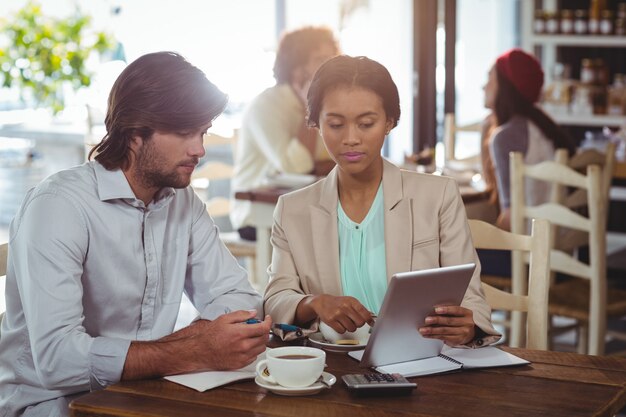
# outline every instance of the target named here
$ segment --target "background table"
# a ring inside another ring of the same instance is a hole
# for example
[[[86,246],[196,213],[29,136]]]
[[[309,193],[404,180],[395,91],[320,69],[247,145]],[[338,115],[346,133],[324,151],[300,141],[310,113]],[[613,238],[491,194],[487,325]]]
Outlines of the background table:
[[[363,372],[356,362],[344,353],[327,353],[327,371],[335,375],[339,381],[330,389],[313,396],[299,397],[286,397],[273,394],[258,386],[252,381],[239,382],[202,393],[162,379],[119,383],[101,391],[91,393],[74,401],[71,406],[72,416],[201,416],[216,415],[228,417],[257,416],[326,416],[330,417],[367,416],[491,416],[612,416],[626,405],[626,359],[611,357],[598,357],[559,352],[549,352],[507,348],[510,352],[531,361],[530,365],[458,372],[410,379],[419,385],[411,396],[362,398],[351,395],[340,380],[342,374]]]

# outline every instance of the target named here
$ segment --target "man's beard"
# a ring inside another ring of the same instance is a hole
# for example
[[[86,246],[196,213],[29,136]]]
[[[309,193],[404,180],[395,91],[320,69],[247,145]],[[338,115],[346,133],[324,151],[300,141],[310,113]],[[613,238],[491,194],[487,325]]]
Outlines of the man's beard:
[[[177,165],[169,172],[163,170],[163,166],[167,166],[167,162],[163,156],[157,152],[151,140],[145,140],[143,145],[137,154],[136,159],[135,176],[145,187],[161,189],[166,187],[179,188],[184,188],[188,186],[190,182],[190,177],[181,174],[176,171]]]

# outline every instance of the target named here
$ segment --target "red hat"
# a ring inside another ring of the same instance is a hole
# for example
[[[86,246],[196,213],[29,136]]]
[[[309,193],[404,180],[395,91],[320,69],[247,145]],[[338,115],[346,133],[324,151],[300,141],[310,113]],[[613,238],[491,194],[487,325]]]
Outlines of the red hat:
[[[514,48],[499,56],[496,61],[496,65],[497,71],[509,81],[510,81],[518,92],[531,103],[535,103],[539,99],[544,79],[544,74],[540,64],[535,57],[518,48]]]

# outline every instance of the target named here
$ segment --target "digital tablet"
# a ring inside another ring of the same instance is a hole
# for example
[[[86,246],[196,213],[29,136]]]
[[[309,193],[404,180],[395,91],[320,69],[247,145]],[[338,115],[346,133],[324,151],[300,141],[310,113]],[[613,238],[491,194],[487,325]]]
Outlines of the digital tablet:
[[[417,329],[423,325],[427,316],[434,312],[434,307],[440,305],[460,305],[475,269],[474,262],[461,265],[401,273],[395,274],[391,279],[378,316],[360,362],[360,366],[365,367],[379,366],[437,356],[443,347],[443,341],[423,337]]]

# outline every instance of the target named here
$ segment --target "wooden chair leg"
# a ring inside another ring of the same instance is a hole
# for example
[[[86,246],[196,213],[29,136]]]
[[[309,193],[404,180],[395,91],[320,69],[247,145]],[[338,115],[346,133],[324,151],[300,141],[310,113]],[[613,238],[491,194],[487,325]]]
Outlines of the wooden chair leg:
[[[588,328],[586,324],[579,323],[579,326],[577,332],[577,353],[583,354],[587,354],[588,350],[588,343],[589,335]]]

